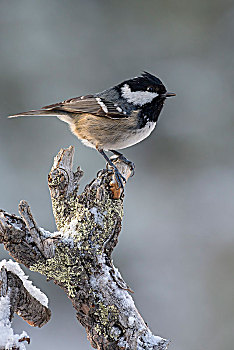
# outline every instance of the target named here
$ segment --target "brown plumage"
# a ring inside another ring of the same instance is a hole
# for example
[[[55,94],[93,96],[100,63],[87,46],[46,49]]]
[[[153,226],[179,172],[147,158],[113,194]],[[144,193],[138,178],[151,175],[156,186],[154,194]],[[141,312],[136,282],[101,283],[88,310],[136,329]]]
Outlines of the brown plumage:
[[[72,132],[87,145],[91,147],[94,147],[99,150],[100,149],[108,150],[113,148],[114,149],[120,149],[119,145],[124,144],[134,131],[132,130],[137,130],[138,121],[136,115],[132,115],[131,117],[122,119],[113,119],[104,117],[100,117],[90,114],[81,114],[81,115],[74,117],[73,121],[69,123]],[[127,129],[130,132],[126,132]]]

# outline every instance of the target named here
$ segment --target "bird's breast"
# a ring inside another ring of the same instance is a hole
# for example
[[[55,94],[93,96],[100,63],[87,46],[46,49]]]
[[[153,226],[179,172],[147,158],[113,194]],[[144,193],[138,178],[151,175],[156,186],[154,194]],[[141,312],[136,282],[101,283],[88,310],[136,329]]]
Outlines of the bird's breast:
[[[115,142],[108,143],[107,141],[105,144],[104,149],[108,150],[109,149],[121,149],[125,148],[130,147],[142,141],[148,137],[154,129],[156,125],[156,122],[147,122],[143,128],[139,129],[135,129],[126,131],[127,132],[119,136],[119,138],[115,140]]]

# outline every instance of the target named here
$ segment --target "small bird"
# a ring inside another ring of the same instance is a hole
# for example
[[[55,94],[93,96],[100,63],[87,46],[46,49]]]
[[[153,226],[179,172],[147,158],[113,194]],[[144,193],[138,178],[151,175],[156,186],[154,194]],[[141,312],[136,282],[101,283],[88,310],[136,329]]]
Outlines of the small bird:
[[[112,168],[114,172],[119,187],[123,187],[123,181],[126,182],[125,178],[121,174],[111,160],[104,151],[110,151],[121,159],[134,167],[133,163],[127,160],[117,149],[123,149],[139,142],[148,137],[154,129],[158,121],[165,99],[169,97],[175,96],[175,93],[168,92],[160,79],[148,72],[144,72],[139,76],[125,81],[115,86],[96,94],[77,97],[43,107],[38,110],[33,110],[9,116],[9,118],[24,116],[56,116],[61,120],[69,124],[71,130],[85,145],[96,149],[105,159]]]

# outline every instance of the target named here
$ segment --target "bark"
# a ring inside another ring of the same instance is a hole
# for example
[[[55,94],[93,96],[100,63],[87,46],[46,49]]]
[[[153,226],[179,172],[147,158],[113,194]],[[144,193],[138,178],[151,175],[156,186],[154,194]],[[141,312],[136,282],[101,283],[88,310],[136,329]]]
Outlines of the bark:
[[[50,233],[38,227],[26,202],[22,201],[19,206],[20,217],[0,211],[0,241],[10,253],[14,259],[23,264],[31,270],[43,274],[60,286],[71,300],[76,311],[77,319],[85,328],[89,341],[94,348],[101,349],[144,349],[165,350],[169,342],[161,337],[153,335],[138,312],[130,295],[131,291],[112,262],[111,254],[117,243],[122,224],[124,191],[120,190],[110,169],[100,171],[95,179],[78,196],[79,181],[83,174],[79,167],[76,172],[72,171],[74,148],[70,147],[66,150],[61,150],[54,160],[54,164],[48,177],[48,183],[50,191],[54,215],[58,232]],[[131,175],[130,166],[117,158],[113,161],[126,179]]]
[[[52,312],[38,300],[25,288],[22,280],[17,274],[7,269],[7,261],[6,263],[6,268],[3,263],[0,269],[0,342],[0,350],[6,349],[20,349],[25,347],[20,344],[25,341],[30,343],[30,339],[24,331],[21,335],[14,335],[13,331],[11,328],[11,324],[14,314],[16,313],[28,323],[33,326],[41,327],[49,321]],[[10,338],[5,337],[5,344],[2,344],[2,337],[3,333],[7,333]],[[3,310],[4,306],[6,310]]]

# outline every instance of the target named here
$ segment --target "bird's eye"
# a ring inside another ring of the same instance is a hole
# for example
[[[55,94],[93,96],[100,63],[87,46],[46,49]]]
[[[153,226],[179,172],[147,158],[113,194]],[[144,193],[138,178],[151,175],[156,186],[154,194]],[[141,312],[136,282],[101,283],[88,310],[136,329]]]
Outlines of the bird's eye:
[[[148,88],[147,86],[147,91],[151,92],[155,92],[155,88],[153,86],[149,86]]]

